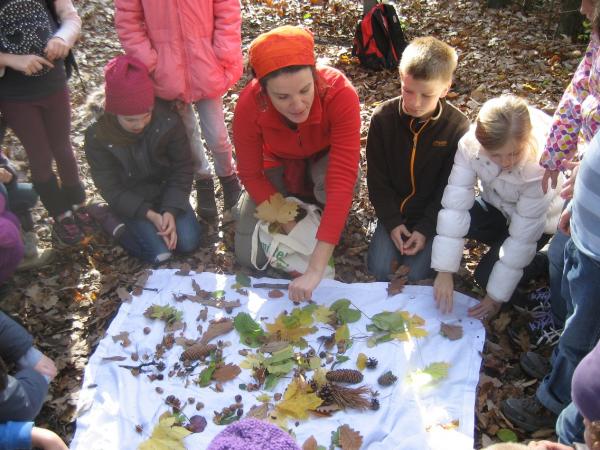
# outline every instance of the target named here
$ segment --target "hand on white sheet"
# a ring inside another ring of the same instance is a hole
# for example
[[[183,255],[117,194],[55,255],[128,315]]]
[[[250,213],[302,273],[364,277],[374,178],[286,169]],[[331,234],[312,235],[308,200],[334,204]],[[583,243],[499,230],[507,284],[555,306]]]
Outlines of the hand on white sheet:
[[[452,312],[453,306],[453,290],[454,292],[453,274],[449,272],[438,272],[438,273],[434,281],[434,298],[438,309],[444,314]]]
[[[488,319],[496,315],[499,311],[503,303],[493,300],[487,293],[483,300],[481,300],[479,304],[473,307],[469,308],[468,313],[469,316],[483,320]]]
[[[289,284],[288,293],[290,300],[297,302],[312,300],[312,294],[314,290],[318,285],[322,278],[322,274],[312,270],[309,268],[303,275],[295,279]]]

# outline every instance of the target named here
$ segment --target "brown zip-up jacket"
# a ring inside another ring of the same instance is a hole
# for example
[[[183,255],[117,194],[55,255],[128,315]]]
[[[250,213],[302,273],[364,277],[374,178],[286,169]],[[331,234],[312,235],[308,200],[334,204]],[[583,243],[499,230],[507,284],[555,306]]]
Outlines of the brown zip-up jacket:
[[[441,99],[435,112],[428,120],[421,121],[402,112],[400,107],[401,96],[382,103],[374,112],[371,119],[366,148],[367,164],[367,180],[370,200],[374,207],[378,219],[390,233],[398,225],[405,224],[409,231],[418,231],[430,239],[435,235],[437,216],[441,206],[440,202],[451,171],[458,142],[468,129],[469,121],[465,115],[452,105]]]

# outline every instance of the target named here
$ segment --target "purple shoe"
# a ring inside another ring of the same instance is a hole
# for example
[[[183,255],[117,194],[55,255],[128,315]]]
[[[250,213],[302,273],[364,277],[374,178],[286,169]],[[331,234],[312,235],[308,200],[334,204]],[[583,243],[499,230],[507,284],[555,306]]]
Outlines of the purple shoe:
[[[125,225],[112,211],[108,204],[104,203],[95,203],[87,206],[86,208],[87,212],[101,227],[104,231],[115,239],[119,239],[125,230]]]

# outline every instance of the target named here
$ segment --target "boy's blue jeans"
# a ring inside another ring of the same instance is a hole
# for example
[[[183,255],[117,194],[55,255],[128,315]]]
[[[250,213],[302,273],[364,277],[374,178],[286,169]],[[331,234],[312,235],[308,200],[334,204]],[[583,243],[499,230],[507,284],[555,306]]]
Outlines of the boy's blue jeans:
[[[552,356],[552,370],[541,383],[536,393],[538,400],[548,409],[558,415],[571,401],[571,382],[574,370],[584,356],[592,350],[600,338],[600,261],[591,258],[578,250],[572,239],[568,239],[565,248],[565,264],[562,282],[562,297],[566,300],[567,312],[567,317],[564,330]]]
[[[564,324],[567,313],[566,303],[562,296],[561,287],[564,268],[564,251],[566,243],[570,238],[558,229],[550,242],[548,249],[549,271],[550,301],[552,317],[556,326],[561,328]]]
[[[172,253],[168,249],[162,237],[157,234],[157,230],[154,225],[147,219],[134,219],[122,218],[125,225],[125,231],[118,241],[122,245],[128,253],[145,261],[152,263],[158,263],[157,256]],[[195,215],[191,205],[188,205],[186,211],[180,214],[175,218],[177,235],[177,243],[175,251],[179,253],[190,253],[197,249],[200,243],[202,228]]]
[[[428,239],[423,249],[415,255],[402,255],[395,245],[391,238],[389,233],[379,221],[370,243],[367,256],[368,270],[376,277],[377,281],[389,281],[389,276],[392,272],[391,267],[393,261],[409,266],[410,270],[408,277],[410,281],[415,281],[430,278],[435,274],[431,267],[431,256],[433,239]]]
[[[584,436],[585,426],[583,422],[583,418],[577,409],[574,403],[571,402],[561,413],[557,419],[556,428],[556,432],[558,436],[559,442],[568,445],[572,445],[577,442],[584,442]]]
[[[7,199],[8,209],[16,215],[21,223],[22,229],[25,231],[31,231],[33,228],[33,221],[30,210],[32,208],[36,205],[39,197],[32,184],[28,183],[12,183],[7,186],[0,182],[0,191]]]

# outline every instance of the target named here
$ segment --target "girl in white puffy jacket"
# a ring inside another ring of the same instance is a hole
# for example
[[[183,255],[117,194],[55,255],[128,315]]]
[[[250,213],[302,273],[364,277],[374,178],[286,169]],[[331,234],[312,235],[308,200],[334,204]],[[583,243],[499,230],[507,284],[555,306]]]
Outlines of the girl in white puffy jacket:
[[[544,170],[538,163],[552,119],[540,110],[528,106],[524,99],[506,95],[488,101],[482,106],[476,122],[460,141],[451,173],[442,200],[442,208],[438,214],[437,233],[433,243],[432,268],[438,272],[434,284],[434,296],[438,307],[444,312],[451,312],[453,303],[453,274],[458,271],[463,251],[465,237],[485,243],[491,248],[482,258],[475,272],[475,279],[486,292],[484,299],[469,311],[469,315],[480,319],[496,314],[502,303],[509,300],[522,277],[524,268],[532,261],[538,247],[544,245],[556,229],[562,205],[558,189],[543,193],[541,183]],[[480,194],[476,197],[476,185]]]

